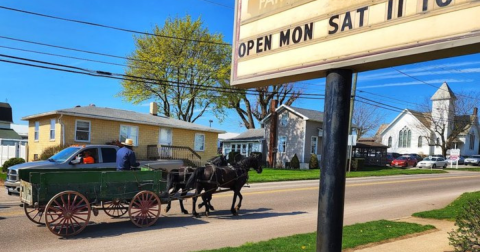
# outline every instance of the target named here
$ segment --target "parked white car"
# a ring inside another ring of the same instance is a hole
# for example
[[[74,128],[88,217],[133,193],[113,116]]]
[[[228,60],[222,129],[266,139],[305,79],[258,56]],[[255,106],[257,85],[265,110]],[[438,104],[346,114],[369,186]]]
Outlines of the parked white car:
[[[465,165],[480,165],[480,155],[475,155],[471,156],[465,159]]]
[[[435,168],[439,167],[446,168],[447,166],[447,161],[442,157],[427,157],[417,164],[417,167],[422,168]]]

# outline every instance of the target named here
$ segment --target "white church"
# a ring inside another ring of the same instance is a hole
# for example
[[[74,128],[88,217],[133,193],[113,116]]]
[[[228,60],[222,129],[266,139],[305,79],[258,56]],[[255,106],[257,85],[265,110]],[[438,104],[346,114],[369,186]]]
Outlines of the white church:
[[[431,112],[423,113],[407,109],[403,110],[390,124],[385,124],[381,126],[378,132],[382,144],[388,146],[387,152],[396,152],[401,154],[414,153],[421,155],[427,155],[442,154],[442,142],[447,143],[447,155],[450,149],[460,149],[460,155],[470,155],[479,154],[480,142],[480,129],[477,115],[478,109],[474,107],[472,115],[455,115],[455,102],[457,98],[450,88],[447,83],[443,83],[441,86],[431,98],[432,104]]]

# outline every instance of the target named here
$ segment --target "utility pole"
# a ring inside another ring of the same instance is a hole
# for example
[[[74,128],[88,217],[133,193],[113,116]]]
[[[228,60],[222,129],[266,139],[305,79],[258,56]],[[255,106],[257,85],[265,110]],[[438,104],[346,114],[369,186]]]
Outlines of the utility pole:
[[[353,84],[351,93],[350,104],[349,123],[348,125],[349,139],[352,132],[351,130],[352,126],[352,120],[353,116],[354,104],[356,94],[356,90],[357,80],[358,73],[354,73],[353,78]],[[348,171],[349,173],[351,170],[352,156],[353,142],[353,137],[352,139],[351,147],[350,145],[349,148],[349,154],[347,155],[347,159],[349,156]]]

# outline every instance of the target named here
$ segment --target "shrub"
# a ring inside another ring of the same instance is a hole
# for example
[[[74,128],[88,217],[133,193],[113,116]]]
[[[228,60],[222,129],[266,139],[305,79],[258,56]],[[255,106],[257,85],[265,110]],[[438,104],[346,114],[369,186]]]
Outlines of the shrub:
[[[316,154],[311,154],[311,156],[309,162],[309,169],[315,169],[319,168],[319,164],[318,159]]]
[[[22,158],[10,158],[10,159],[4,162],[2,169],[3,172],[6,172],[9,167],[13,166],[18,164],[25,163],[25,160]]]
[[[449,237],[450,245],[454,246],[455,251],[467,251],[476,252],[480,251],[480,244],[479,240],[480,234],[480,199],[468,201],[466,204],[458,214],[456,218],[455,226],[456,225],[458,229],[448,233]]]
[[[290,162],[290,167],[293,169],[299,169],[300,167],[299,159],[298,158],[296,154],[295,153]]]
[[[45,148],[39,158],[41,160],[46,160],[55,154],[59,152],[65,148],[67,146],[63,145],[59,145],[55,146],[52,146]]]

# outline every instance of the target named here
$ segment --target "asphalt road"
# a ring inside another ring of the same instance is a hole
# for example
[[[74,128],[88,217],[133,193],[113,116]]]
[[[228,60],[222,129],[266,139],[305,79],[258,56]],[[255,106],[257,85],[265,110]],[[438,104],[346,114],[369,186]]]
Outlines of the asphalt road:
[[[232,194],[228,192],[214,195],[212,203],[217,210],[211,213],[210,217],[195,218],[180,213],[178,203],[173,203],[171,212],[162,215],[155,225],[147,228],[136,228],[127,217],[118,219],[110,219],[103,213],[91,218],[92,223],[80,234],[69,239],[60,238],[52,234],[43,226],[32,223],[24,215],[17,198],[6,195],[5,190],[0,195],[0,251],[191,251],[241,245],[245,243],[266,240],[277,237],[316,231],[317,220],[318,184],[319,180],[254,184],[242,190],[244,197],[240,216],[234,217],[229,212]],[[480,173],[455,171],[447,174],[378,177],[347,179],[344,225],[381,219],[394,219],[410,216],[413,212],[442,208],[464,192],[480,191]],[[191,199],[186,204],[187,209],[191,210]]]

